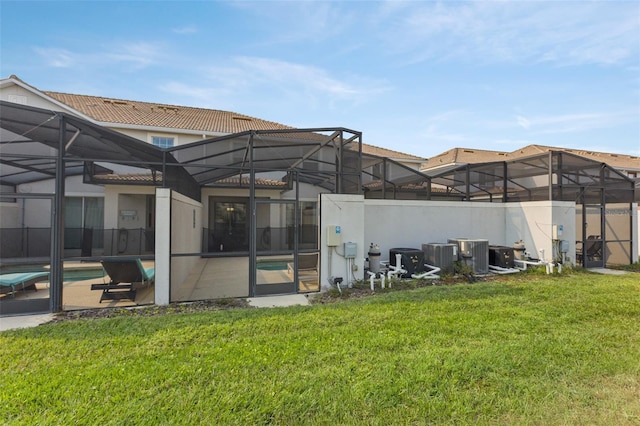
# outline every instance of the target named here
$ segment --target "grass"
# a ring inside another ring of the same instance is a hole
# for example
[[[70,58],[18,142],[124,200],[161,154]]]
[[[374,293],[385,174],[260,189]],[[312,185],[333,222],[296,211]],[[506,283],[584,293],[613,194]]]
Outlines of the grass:
[[[640,424],[640,280],[638,274],[607,276],[576,272],[563,277],[529,274],[487,282],[426,287],[304,307],[249,309],[67,321],[0,333],[0,422],[10,424],[361,424],[373,425],[408,424]]]

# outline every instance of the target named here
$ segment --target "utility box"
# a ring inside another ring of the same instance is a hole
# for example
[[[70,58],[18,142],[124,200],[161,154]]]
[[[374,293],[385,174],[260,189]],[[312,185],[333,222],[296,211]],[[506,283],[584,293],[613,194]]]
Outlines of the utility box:
[[[342,244],[341,226],[327,226],[327,246],[332,247],[336,247]]]
[[[348,259],[352,259],[356,258],[357,254],[357,243],[351,242],[345,242],[344,245],[344,257]]]

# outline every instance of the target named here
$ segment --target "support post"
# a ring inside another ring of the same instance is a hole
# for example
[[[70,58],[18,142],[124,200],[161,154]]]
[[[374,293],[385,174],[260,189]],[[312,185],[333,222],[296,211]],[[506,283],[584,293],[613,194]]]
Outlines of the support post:
[[[64,138],[66,130],[66,123],[63,115],[59,115],[59,143],[57,151],[56,167],[55,172],[55,193],[53,201],[52,216],[51,248],[50,291],[50,311],[54,313],[61,312],[62,308],[63,277],[64,273],[63,268],[64,246],[64,214],[65,174],[65,165],[64,161],[65,149],[65,142]]]

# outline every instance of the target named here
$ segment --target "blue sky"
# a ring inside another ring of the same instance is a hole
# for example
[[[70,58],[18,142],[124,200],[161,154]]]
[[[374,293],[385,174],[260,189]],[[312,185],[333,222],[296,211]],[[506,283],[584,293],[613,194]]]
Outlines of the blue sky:
[[[640,155],[640,1],[487,1],[473,2],[451,1],[372,2],[368,1],[318,2],[305,1],[215,2],[11,1],[0,2],[0,77],[15,74],[38,89],[227,110],[299,127],[345,127],[363,132],[363,142],[428,158],[453,147],[510,151],[529,144],[536,144]]]

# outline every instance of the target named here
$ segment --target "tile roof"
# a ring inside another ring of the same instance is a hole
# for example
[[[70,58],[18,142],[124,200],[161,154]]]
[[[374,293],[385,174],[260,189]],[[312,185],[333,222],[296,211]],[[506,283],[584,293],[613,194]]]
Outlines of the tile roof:
[[[539,145],[529,145],[514,151],[508,152],[466,148],[454,148],[432,157],[423,163],[422,170],[426,170],[453,164],[465,164],[512,160],[552,151],[558,151],[571,153],[585,158],[604,163],[619,170],[636,170],[640,171],[640,157],[622,154],[608,153],[592,151],[572,149]]]
[[[195,131],[207,133],[229,134],[252,130],[295,129],[293,127],[233,112],[210,109],[100,97],[100,96],[79,95],[47,91],[43,91],[44,94],[99,122],[140,126],[160,127],[170,129]],[[424,158],[396,151],[367,144],[363,144],[363,152],[384,157],[395,159],[423,161]],[[352,149],[357,149],[357,145],[351,145]]]
[[[148,185],[156,185],[162,183],[162,173],[159,172],[154,175],[150,174],[100,174],[93,176],[93,183],[122,183]],[[218,186],[231,186],[233,187],[250,186],[250,181],[248,177],[243,177],[242,180],[238,177],[231,177],[218,180],[212,184]],[[282,189],[288,186],[287,182],[272,179],[262,178],[256,178],[255,183],[256,187],[265,188]]]
[[[419,162],[424,162],[426,158],[389,149],[371,145],[364,144],[362,149],[363,153],[394,159],[409,160],[413,160]],[[357,145],[353,145],[353,149],[357,149]]]
[[[232,112],[201,108],[116,99],[94,96],[69,94],[45,91],[44,94],[100,122],[157,127],[180,130],[191,130],[216,133],[237,133],[250,130],[292,129],[293,127]]]

